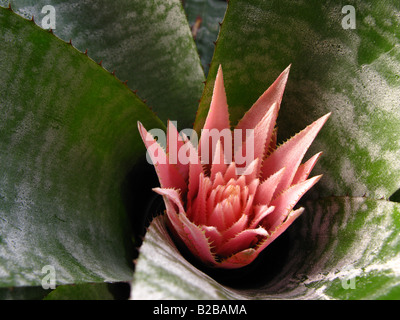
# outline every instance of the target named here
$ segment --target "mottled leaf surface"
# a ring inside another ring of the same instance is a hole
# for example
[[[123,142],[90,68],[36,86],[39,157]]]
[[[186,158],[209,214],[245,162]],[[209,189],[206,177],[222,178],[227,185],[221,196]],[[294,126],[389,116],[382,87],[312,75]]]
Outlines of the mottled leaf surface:
[[[48,274],[46,270],[42,273],[42,268],[47,265],[54,267],[57,284],[87,282],[120,281],[130,281],[133,269],[131,235],[121,191],[122,181],[145,150],[137,129],[137,119],[150,128],[164,126],[138,97],[110,73],[71,46],[7,9],[0,8],[0,237],[0,287],[23,286],[41,286],[43,278]]]
[[[230,2],[220,33],[195,125],[197,131],[202,127],[210,102],[215,77],[219,64],[223,67],[232,124],[236,123],[282,71],[291,63],[291,70],[278,119],[278,139],[284,141],[327,112],[332,112],[332,116],[311,147],[310,155],[320,151],[324,152],[314,171],[325,175],[316,188],[320,195],[346,195],[361,196],[365,194],[375,198],[390,197],[400,186],[400,5],[398,1],[306,1],[302,2],[284,1],[252,1],[236,0]],[[356,29],[344,29],[341,24],[349,12],[341,13],[346,4],[355,8]]]
[[[186,17],[181,4],[180,0],[120,0],[116,2],[104,0],[75,0],[71,1],[59,0],[16,0],[6,1],[2,0],[0,4],[6,5],[9,1],[16,12],[28,18],[34,16],[37,24],[42,27],[42,22],[46,23],[48,18],[48,12],[42,10],[45,5],[51,5],[55,8],[56,28],[53,32],[62,39],[66,41],[72,40],[73,45],[83,52],[88,48],[88,55],[96,62],[102,61],[103,66],[111,72],[115,70],[117,77],[123,81],[127,80],[129,87],[133,90],[138,90],[138,95],[147,102],[165,123],[168,119],[177,120],[180,128],[192,127],[198,103],[203,87],[204,76],[196,49]]]

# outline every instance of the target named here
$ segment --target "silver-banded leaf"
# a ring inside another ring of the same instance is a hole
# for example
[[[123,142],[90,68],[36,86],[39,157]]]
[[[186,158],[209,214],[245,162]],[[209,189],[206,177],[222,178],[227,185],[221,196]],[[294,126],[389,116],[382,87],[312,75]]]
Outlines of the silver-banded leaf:
[[[395,0],[385,1],[308,1],[296,2],[290,1],[236,0],[229,3],[217,44],[195,125],[197,131],[202,127],[209,107],[214,81],[218,66],[222,65],[232,124],[236,123],[258,98],[288,65],[292,65],[278,120],[279,141],[284,141],[327,112],[333,113],[310,149],[310,155],[323,150],[324,154],[314,170],[325,175],[315,189],[322,195],[346,195],[361,196],[365,194],[375,198],[390,197],[400,186],[400,2]],[[355,9],[356,29],[345,29],[351,16],[346,5]]]
[[[165,225],[164,216],[156,218],[152,223],[146,235],[136,266],[131,293],[131,299],[355,299],[400,299],[400,205],[389,201],[364,198],[333,197],[313,202],[307,202],[305,212],[287,231],[288,242],[282,243],[279,238],[270,246],[278,245],[274,249],[285,249],[287,253],[284,261],[268,261],[269,247],[263,257],[263,263],[253,270],[253,280],[258,280],[259,286],[252,289],[241,289],[224,286],[195,267],[180,254],[170,237]],[[280,266],[266,283],[262,285],[267,264],[276,264]]]
[[[131,259],[133,255],[130,226],[122,196],[121,186],[124,178],[145,151],[136,126],[139,119],[147,128],[162,127],[162,123],[135,94],[112,75],[73,47],[7,9],[0,8],[0,225],[0,287],[25,286],[40,286],[54,275],[57,284],[83,282],[130,281],[133,267]]]
[[[147,102],[164,122],[168,119],[176,120],[181,128],[192,127],[199,99],[203,89],[204,76],[194,42],[180,0],[121,0],[117,2],[105,0],[92,0],[88,1],[74,0],[13,0],[2,2],[5,6],[9,1],[15,11],[27,18],[35,17],[35,22],[40,26],[47,26],[50,11],[42,10],[46,5],[54,6],[56,27],[53,32],[62,39],[66,41],[72,40],[73,45],[83,52],[88,48],[88,55],[96,62],[102,61],[102,65],[111,72],[115,70],[117,77],[123,81],[127,80],[128,86],[133,90],[138,90],[138,95]]]

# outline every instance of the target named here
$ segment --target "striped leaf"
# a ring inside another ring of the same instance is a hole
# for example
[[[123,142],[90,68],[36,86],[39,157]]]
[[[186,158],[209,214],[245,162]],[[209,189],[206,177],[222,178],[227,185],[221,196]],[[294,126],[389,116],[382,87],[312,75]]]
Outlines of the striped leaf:
[[[141,100],[121,82],[85,55],[66,43],[9,10],[0,7],[0,221],[0,287],[40,286],[54,276],[57,284],[84,282],[126,281],[131,279],[133,251],[130,226],[122,196],[121,185],[127,174],[144,154],[145,150],[135,124],[139,120],[149,128],[164,126]]]
[[[160,216],[153,221],[146,235],[137,264],[132,285],[131,299],[310,299],[400,299],[400,205],[389,201],[364,198],[332,197],[313,202],[307,202],[305,212],[294,225],[290,227],[284,237],[277,240],[267,248],[265,253],[250,270],[230,274],[235,281],[228,283],[226,279],[230,271],[226,269],[223,273],[225,279],[218,281],[216,276],[211,277],[196,267],[179,252],[170,237],[165,225],[164,216]],[[238,279],[242,279],[240,288]]]
[[[10,2],[15,11],[29,19],[34,16],[37,24],[46,26],[49,11],[41,10],[47,5],[52,5],[55,10],[56,28],[53,32],[66,42],[72,39],[73,45],[83,52],[88,48],[88,55],[96,62],[102,61],[103,66],[111,72],[115,70],[117,77],[123,81],[127,80],[129,87],[133,90],[138,90],[138,95],[147,102],[165,123],[168,119],[177,120],[181,128],[192,127],[199,98],[203,89],[204,76],[194,42],[180,0],[122,0],[118,1],[98,0],[83,1],[79,0],[0,0],[0,4],[6,5]]]
[[[278,138],[282,142],[325,113],[332,112],[332,116],[311,148],[310,155],[323,150],[324,154],[314,170],[325,175],[315,190],[324,195],[348,195],[359,196],[368,195],[374,198],[389,197],[400,187],[400,39],[400,2],[395,0],[383,1],[320,1],[312,0],[297,2],[286,0],[267,1],[259,0],[252,1],[236,0],[230,1],[218,39],[215,52],[195,124],[197,131],[202,127],[209,107],[214,80],[220,64],[223,68],[232,124],[236,123],[261,94],[288,65],[292,64],[291,70],[278,121]],[[354,9],[355,29],[350,28],[351,12],[346,5]]]

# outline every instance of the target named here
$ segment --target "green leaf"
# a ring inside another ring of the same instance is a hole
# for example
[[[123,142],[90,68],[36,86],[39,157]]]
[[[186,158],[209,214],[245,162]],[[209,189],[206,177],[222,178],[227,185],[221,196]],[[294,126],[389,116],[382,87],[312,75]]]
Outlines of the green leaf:
[[[71,46],[7,9],[0,8],[0,139],[0,287],[21,286],[41,286],[46,276],[53,276],[42,267],[48,265],[53,267],[57,284],[112,281],[126,281],[131,279],[133,250],[131,240],[131,232],[121,188],[126,175],[144,154],[145,150],[137,129],[137,120],[141,121],[149,129],[164,126],[138,97],[110,73]]]
[[[236,123],[284,69],[292,63],[289,79],[278,119],[278,133],[280,142],[287,139],[327,112],[334,112],[311,147],[310,155],[320,151],[325,152],[314,171],[325,175],[315,189],[322,195],[346,195],[361,196],[365,194],[375,198],[388,197],[399,188],[400,174],[400,104],[400,24],[399,15],[400,3],[396,1],[322,1],[311,0],[299,2],[288,1],[236,0],[230,2],[223,23],[195,124],[197,131],[202,127],[209,107],[214,81],[218,66],[222,65],[232,124]],[[356,15],[356,29],[343,29],[342,22],[349,13],[341,13],[344,5],[353,5]]]
[[[41,287],[22,287],[0,288],[0,300],[126,300],[129,296],[130,287],[128,283],[86,283],[84,284],[62,285],[57,287],[56,289],[44,289]]]
[[[97,62],[102,61],[103,66],[111,72],[115,70],[117,77],[123,81],[127,80],[129,87],[133,90],[138,90],[138,95],[147,102],[164,122],[168,119],[177,120],[181,128],[192,127],[199,99],[203,89],[204,76],[196,49],[185,14],[179,0],[125,0],[114,2],[106,0],[86,1],[75,0],[71,1],[59,0],[12,0],[12,7],[20,14],[30,19],[33,14],[37,24],[42,27],[42,20],[47,21],[48,12],[42,13],[42,8],[46,5],[51,5],[55,8],[56,28],[53,32],[62,39],[66,41],[72,40],[73,45],[83,52],[88,48],[88,55]]]
[[[93,283],[86,283],[88,284],[68,285],[63,285],[58,287],[47,295],[43,300],[114,300],[116,297],[116,292],[120,291],[121,284],[94,283]]]
[[[166,228],[163,215],[153,221],[145,237],[136,266],[131,293],[131,299],[307,299],[400,299],[400,205],[389,201],[364,198],[332,197],[313,202],[307,202],[305,213],[288,229],[286,233],[272,243],[258,259],[244,271],[223,270],[224,279],[209,276],[183,257],[172,241]],[[234,280],[230,282],[226,280],[229,273]],[[238,279],[242,279],[242,287],[238,287]]]
[[[219,31],[220,23],[222,22],[227,6],[227,1],[221,0],[186,0],[184,3],[184,8],[187,15],[188,21],[192,29],[192,33],[195,38],[195,42],[199,53],[204,72],[207,75],[214,51],[214,43],[217,39]]]

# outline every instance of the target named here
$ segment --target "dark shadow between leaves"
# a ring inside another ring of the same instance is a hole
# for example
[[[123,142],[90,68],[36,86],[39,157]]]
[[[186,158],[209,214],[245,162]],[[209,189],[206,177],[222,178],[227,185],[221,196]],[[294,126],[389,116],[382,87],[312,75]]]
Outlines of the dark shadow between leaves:
[[[388,200],[393,202],[397,202],[400,203],[400,189],[399,189],[391,195]]]
[[[153,166],[148,163],[144,157],[143,157],[127,175],[121,189],[122,191],[122,196],[126,211],[130,222],[132,233],[132,239],[135,247],[134,258],[135,260],[138,256],[138,248],[141,246],[146,230],[154,216],[164,211],[162,200],[162,197],[157,194],[151,189],[159,185],[157,176]]]
[[[211,268],[204,265],[183,249],[179,248],[184,257],[200,270],[207,274],[222,285],[237,289],[255,289],[260,288],[268,284],[271,280],[275,279],[276,276],[284,266],[287,260],[290,244],[290,238],[288,234],[283,234],[260,253],[258,257],[249,265],[238,269],[227,269]]]

